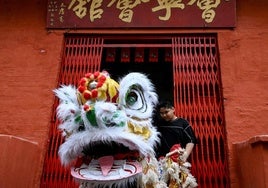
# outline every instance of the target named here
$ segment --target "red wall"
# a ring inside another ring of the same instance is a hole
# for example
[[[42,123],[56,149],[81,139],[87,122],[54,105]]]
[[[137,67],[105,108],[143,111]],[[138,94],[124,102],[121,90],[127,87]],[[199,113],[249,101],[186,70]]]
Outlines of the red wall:
[[[42,172],[43,160],[45,152],[45,146],[47,142],[51,115],[51,109],[54,99],[52,89],[56,86],[59,67],[61,54],[61,50],[63,35],[49,32],[45,29],[46,13],[46,2],[35,0],[22,1],[12,0],[5,1],[1,0],[0,3],[0,81],[0,107],[0,118],[1,122],[0,127],[0,134],[14,135],[37,143],[38,149],[34,150],[39,153],[39,157],[34,158],[39,162],[32,161],[27,168],[29,170],[20,171],[16,171],[12,174],[3,172],[5,168],[0,167],[0,173],[13,176],[12,181],[3,185],[4,181],[0,180],[0,187],[6,187],[7,184],[10,187],[38,187],[40,176]],[[9,160],[12,160],[14,156],[8,156],[7,153],[12,153],[18,157],[12,163],[17,165],[18,169],[22,165],[21,153],[17,152],[9,152],[0,146],[1,155],[7,156],[0,164],[10,164]],[[22,181],[19,181],[18,177],[27,174],[32,181],[27,186],[23,186]],[[10,150],[20,147],[24,147],[28,148],[28,144],[23,145],[19,142],[12,142],[13,146]],[[2,136],[0,142],[5,142],[6,138]],[[5,179],[7,182],[10,178]]]
[[[49,31],[45,29],[46,21],[46,1],[36,0],[23,1],[9,0],[10,1],[0,0],[0,75],[0,97],[0,118],[2,122],[0,126],[0,135],[13,135],[24,139],[30,143],[33,143],[38,154],[32,164],[34,169],[29,170],[29,187],[39,187],[39,182],[42,171],[44,157],[48,135],[52,105],[54,100],[52,90],[56,87],[61,55],[61,50],[64,30],[60,31]],[[218,32],[221,69],[222,76],[225,113],[229,154],[231,186],[235,188],[240,186],[241,173],[237,169],[238,163],[235,157],[238,150],[234,147],[236,143],[245,141],[256,135],[267,135],[268,113],[268,83],[268,24],[267,20],[268,14],[268,0],[237,0],[237,27],[232,30],[173,30],[172,33],[199,32]],[[12,158],[8,157],[9,152],[0,145],[2,164],[9,163]],[[0,168],[0,175],[11,176],[20,176],[20,171],[15,174],[7,174]],[[130,33],[147,33],[152,31],[140,30],[129,30]],[[12,142],[12,148],[22,147],[21,142]],[[13,164],[21,165],[19,152]],[[0,142],[6,141],[8,137],[3,137]],[[162,33],[170,33],[166,30],[158,31]],[[126,33],[126,31],[105,31]],[[93,29],[92,33],[101,32]]]
[[[246,141],[252,137],[258,135],[268,135],[268,117],[267,119],[268,111],[268,54],[268,20],[267,22],[268,13],[267,9],[268,5],[268,1],[264,0],[255,1],[251,0],[241,1],[243,0],[237,0],[237,26],[233,31],[225,32],[226,31],[219,32],[219,38],[220,58],[223,86],[223,93],[225,100],[224,106],[225,110],[227,134],[229,149],[230,171],[231,183],[232,187],[239,187],[239,180],[238,175],[237,166],[235,162],[235,156],[239,151],[234,149],[234,144],[240,142]],[[254,163],[252,163],[252,168],[254,168]],[[268,179],[268,173],[265,178]]]

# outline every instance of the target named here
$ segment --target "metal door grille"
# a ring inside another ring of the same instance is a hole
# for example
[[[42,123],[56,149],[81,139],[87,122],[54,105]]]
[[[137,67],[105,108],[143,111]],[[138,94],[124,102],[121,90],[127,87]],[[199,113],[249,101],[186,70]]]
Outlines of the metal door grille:
[[[100,65],[103,46],[103,39],[99,38],[81,37],[67,36],[64,43],[62,61],[59,73],[59,79],[58,87],[62,84],[68,85],[69,84],[78,85],[78,82],[82,76],[83,77],[85,73],[90,72],[96,71],[100,69]],[[70,174],[70,169],[67,167],[63,167],[60,162],[58,156],[58,151],[59,147],[63,141],[62,137],[58,130],[59,123],[56,117],[56,108],[58,105],[58,100],[56,99],[53,107],[52,118],[50,127],[50,131],[48,143],[48,150],[45,158],[41,182],[40,187],[45,188],[64,188],[79,187],[73,180]]]
[[[173,60],[174,96],[174,101],[177,113],[182,117],[186,118],[192,125],[197,135],[199,142],[195,148],[191,156],[192,166],[192,172],[197,179],[200,188],[226,188],[230,187],[229,182],[229,176],[228,169],[226,137],[223,107],[223,100],[221,88],[220,68],[219,64],[217,46],[217,40],[216,36],[185,36],[185,37],[172,38]]]

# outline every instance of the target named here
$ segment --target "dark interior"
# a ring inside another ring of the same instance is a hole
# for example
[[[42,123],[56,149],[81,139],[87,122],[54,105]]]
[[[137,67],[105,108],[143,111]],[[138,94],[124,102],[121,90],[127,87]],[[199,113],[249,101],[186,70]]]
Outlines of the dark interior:
[[[105,70],[108,71],[113,79],[118,81],[122,77],[128,73],[133,72],[140,72],[146,74],[155,86],[157,92],[160,100],[165,99],[173,99],[173,80],[172,61],[165,61],[165,51],[170,49],[162,47],[157,47],[158,54],[158,58],[157,62],[150,62],[149,55],[150,47],[143,48],[144,52],[143,57],[143,62],[135,62],[135,52],[139,47],[129,47],[130,56],[129,58],[129,62],[121,62],[121,50],[126,47],[120,47],[115,49],[115,57],[113,62],[106,62],[107,52],[108,48],[103,48],[103,53],[101,66],[101,70]]]

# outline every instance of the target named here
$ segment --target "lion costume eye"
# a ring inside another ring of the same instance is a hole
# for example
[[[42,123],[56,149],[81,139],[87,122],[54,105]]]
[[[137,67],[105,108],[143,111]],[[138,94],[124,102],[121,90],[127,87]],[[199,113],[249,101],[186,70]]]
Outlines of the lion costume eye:
[[[142,111],[146,110],[146,105],[143,93],[142,88],[137,85],[133,85],[128,91],[126,95],[125,101],[126,99],[126,104],[129,109]]]
[[[126,102],[128,106],[131,106],[135,104],[137,100],[138,97],[136,93],[135,92],[132,92],[128,93],[128,94],[126,98]]]

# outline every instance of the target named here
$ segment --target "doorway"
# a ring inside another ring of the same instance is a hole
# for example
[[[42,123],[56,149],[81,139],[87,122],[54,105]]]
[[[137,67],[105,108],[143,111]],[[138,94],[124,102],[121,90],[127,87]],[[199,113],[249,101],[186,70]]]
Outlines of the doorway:
[[[112,78],[118,81],[121,78],[128,73],[133,72],[139,72],[144,74],[148,76],[148,77],[154,85],[157,93],[160,99],[173,99],[173,80],[172,61],[172,57],[166,57],[173,52],[171,48],[155,47],[118,47],[116,48],[103,48],[103,54],[101,64],[101,70],[105,70],[109,72]]]
[[[176,113],[189,121],[196,133],[199,142],[191,155],[192,173],[196,178],[200,188],[226,188],[230,187],[229,176],[227,141],[225,129],[225,124],[223,100],[219,54],[218,49],[217,34],[191,34],[163,35],[122,35],[94,36],[87,34],[66,34],[63,46],[63,51],[59,76],[58,85],[64,84],[66,85],[70,84],[77,85],[79,80],[88,72],[100,71],[104,69],[108,71],[113,79],[117,80],[129,72],[138,71],[146,74],[152,81],[160,98],[173,98],[176,109]],[[58,121],[56,117],[56,108],[59,102],[55,99],[52,114],[50,131],[49,136],[50,138],[45,159],[41,183],[41,187],[73,187],[77,186],[73,181],[69,169],[61,166],[57,153],[59,147],[63,140],[58,130]]]

